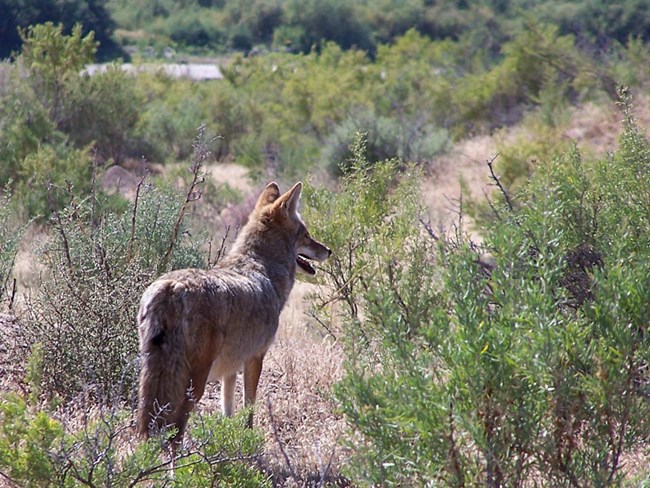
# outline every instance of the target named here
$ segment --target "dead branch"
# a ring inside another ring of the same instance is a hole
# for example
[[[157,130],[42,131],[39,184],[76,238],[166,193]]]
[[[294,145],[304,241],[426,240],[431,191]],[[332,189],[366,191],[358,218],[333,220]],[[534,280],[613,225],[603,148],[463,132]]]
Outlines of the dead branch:
[[[279,437],[274,417],[272,411],[271,401],[267,397],[266,403],[268,411],[269,416],[269,420],[272,428],[273,436],[278,445],[280,450],[290,474],[297,486],[301,484],[299,479],[295,471],[285,450],[282,442]]]
[[[513,205],[509,195],[507,191],[500,181],[500,177],[495,174],[493,164],[500,154],[496,153],[491,159],[487,160],[487,165],[489,169],[490,173],[490,178],[494,183],[497,187],[503,196],[506,203],[510,211],[514,211]]]
[[[136,229],[137,219],[137,214],[141,189],[145,181],[148,176],[148,172],[146,170],[143,174],[136,187],[136,191],[131,219],[131,224],[130,235],[128,244],[127,249],[127,262],[130,262],[132,258],[133,246],[134,246]]]
[[[196,188],[205,181],[205,174],[201,171],[204,163],[210,153],[204,141],[205,133],[205,126],[203,123],[198,130],[198,135],[194,143],[194,152],[192,164],[189,171],[192,175],[192,179],[186,193],[185,200],[180,209],[176,220],[168,246],[160,265],[161,269],[166,268],[171,258],[172,253],[177,242],[181,226],[190,203],[200,199],[201,193]]]

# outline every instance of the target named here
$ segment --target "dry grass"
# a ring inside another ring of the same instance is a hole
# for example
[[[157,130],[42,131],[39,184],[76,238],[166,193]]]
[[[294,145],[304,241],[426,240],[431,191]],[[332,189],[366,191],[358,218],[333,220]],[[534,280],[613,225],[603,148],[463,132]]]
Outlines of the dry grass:
[[[209,165],[206,169],[213,181],[218,186],[227,184],[232,188],[246,194],[253,192],[256,188],[251,178],[250,177],[247,169],[234,163],[226,162],[221,162],[221,163]]]

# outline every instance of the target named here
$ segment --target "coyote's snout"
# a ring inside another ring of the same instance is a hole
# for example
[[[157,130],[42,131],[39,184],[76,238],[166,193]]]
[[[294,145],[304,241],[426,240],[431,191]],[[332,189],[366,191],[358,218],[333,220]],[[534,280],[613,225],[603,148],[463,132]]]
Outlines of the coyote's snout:
[[[142,298],[137,318],[140,341],[141,365],[138,430],[143,436],[167,427],[177,428],[176,441],[181,440],[191,409],[202,398],[207,380],[221,380],[222,412],[228,416],[233,413],[236,376],[243,368],[245,405],[254,403],[264,357],[275,336],[281,311],[293,286],[296,267],[309,274],[316,273],[309,261],[323,261],[332,253],[327,247],[312,238],[297,211],[301,188],[300,182],[282,196],[276,183],[270,183],[264,190],[229,253],[212,270],[186,269],[166,273],[148,287]],[[252,425],[252,412],[248,421]]]

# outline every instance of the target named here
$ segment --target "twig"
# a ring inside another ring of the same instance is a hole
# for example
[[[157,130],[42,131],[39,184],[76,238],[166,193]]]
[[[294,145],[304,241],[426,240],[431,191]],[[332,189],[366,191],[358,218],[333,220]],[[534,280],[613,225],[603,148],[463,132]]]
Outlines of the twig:
[[[440,237],[433,231],[430,220],[426,223],[422,217],[420,217],[419,220],[422,225],[429,235],[432,238],[436,241],[440,241]]]
[[[331,298],[325,301],[319,305],[321,309],[330,304],[338,300],[345,299],[347,303],[347,298],[350,294],[350,284],[352,284],[354,280],[358,279],[362,272],[372,264],[368,263],[357,270],[342,284],[336,283],[339,287],[330,293]],[[357,316],[356,309],[355,311],[350,303],[351,312],[351,316],[355,317]],[[348,292],[344,293],[347,288]]]
[[[3,478],[9,482],[13,486],[21,488],[25,486],[25,485],[20,484],[2,471],[0,471],[0,477]]]
[[[221,239],[221,242],[219,248],[216,253],[214,261],[212,259],[212,239],[209,243],[208,262],[208,267],[214,267],[221,259],[224,256],[225,252],[226,243],[230,232],[231,227],[228,225],[224,234]]]
[[[54,185],[50,182],[48,182],[47,189],[47,193],[48,199],[51,209],[53,212],[53,216],[56,220],[57,225],[57,229],[61,236],[64,248],[65,255],[69,270],[72,274],[73,267],[68,240],[65,232],[60,214],[56,207],[52,193],[52,189]]]
[[[17,282],[16,278],[13,278],[13,283],[12,290],[8,305],[10,311],[13,311],[13,306],[15,302],[15,299],[17,291]]]
[[[167,460],[149,468],[140,471],[133,480],[129,483],[128,487],[132,487],[142,482],[147,481],[149,476],[166,473],[171,473],[205,462],[212,466],[216,465],[241,461],[251,461],[257,458],[257,455],[243,455],[231,457],[221,457],[218,455],[207,456],[196,450],[189,450],[176,458]],[[193,455],[197,455],[198,459],[185,461]],[[178,461],[184,461],[184,464],[174,464]]]
[[[269,419],[272,429],[274,438],[277,443],[279,447],[288,469],[296,485],[300,486],[300,481],[294,470],[289,458],[279,437],[276,424],[272,412],[271,401],[267,398],[266,402],[269,415]]]
[[[454,427],[453,406],[453,402],[450,401],[449,406],[449,413],[448,417],[449,425],[449,432],[448,439],[450,444],[448,452],[449,459],[454,476],[455,475],[458,488],[459,487],[464,487],[465,485],[462,469],[460,463],[458,449],[456,445],[456,440],[454,434],[455,430]]]
[[[510,211],[514,211],[513,205],[509,195],[507,191],[500,182],[500,178],[495,174],[493,166],[494,162],[498,158],[499,154],[497,153],[491,159],[487,160],[487,165],[489,169],[490,173],[490,177],[495,183],[495,185],[500,191],[504,197],[506,203]]]
[[[129,242],[127,248],[127,262],[131,262],[135,237],[137,218],[137,213],[141,189],[148,174],[146,169],[137,185],[133,209],[131,217],[131,228]]]
[[[209,151],[203,141],[205,133],[205,126],[203,123],[199,128],[199,133],[194,143],[194,153],[192,165],[189,169],[193,176],[187,191],[185,200],[179,211],[167,249],[161,261],[160,267],[163,269],[167,267],[178,238],[181,226],[188,208],[189,204],[201,198],[201,193],[195,191],[198,185],[205,181],[205,174],[200,174],[203,164],[209,153]]]
[[[97,195],[97,168],[98,164],[97,155],[97,150],[95,146],[93,149],[92,167],[91,184],[91,205],[90,210],[91,214],[90,216],[91,234],[95,231],[97,207],[98,200]]]
[[[323,320],[322,320],[314,310],[310,310],[309,312],[309,316],[317,322],[334,340],[336,342],[338,341],[338,337],[336,335],[333,331],[331,326],[330,326]]]
[[[336,447],[335,446],[332,450],[328,460],[327,464],[321,474],[321,477],[318,486],[321,488],[325,486],[326,479],[328,474],[331,470],[332,465],[334,456],[336,451]],[[338,436],[335,443],[336,446],[338,443]]]
[[[495,216],[499,221],[503,221],[503,220],[498,210],[490,198],[485,189],[483,189],[483,194],[490,208]]]

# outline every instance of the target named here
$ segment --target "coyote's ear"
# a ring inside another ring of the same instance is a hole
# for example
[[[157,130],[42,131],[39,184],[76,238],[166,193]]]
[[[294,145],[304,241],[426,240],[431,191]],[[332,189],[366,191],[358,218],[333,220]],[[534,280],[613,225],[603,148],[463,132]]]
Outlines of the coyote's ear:
[[[256,204],[255,208],[258,209],[262,208],[275,202],[280,196],[280,191],[278,185],[274,182],[270,182],[266,187],[259,197]]]
[[[277,203],[278,205],[282,205],[283,210],[284,210],[289,214],[296,213],[302,187],[302,183],[298,181],[291,189],[281,196]]]

